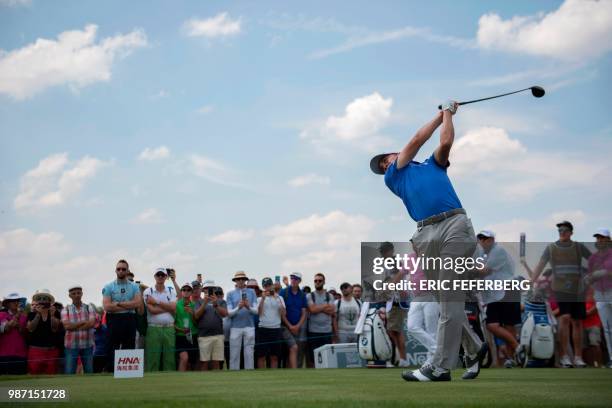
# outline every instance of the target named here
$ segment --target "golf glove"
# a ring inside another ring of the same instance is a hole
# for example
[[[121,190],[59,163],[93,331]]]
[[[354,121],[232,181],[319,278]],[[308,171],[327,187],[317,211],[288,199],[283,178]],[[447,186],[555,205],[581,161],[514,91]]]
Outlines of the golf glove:
[[[455,114],[457,109],[457,106],[455,101],[449,100],[442,104],[442,111],[447,110],[453,114]]]

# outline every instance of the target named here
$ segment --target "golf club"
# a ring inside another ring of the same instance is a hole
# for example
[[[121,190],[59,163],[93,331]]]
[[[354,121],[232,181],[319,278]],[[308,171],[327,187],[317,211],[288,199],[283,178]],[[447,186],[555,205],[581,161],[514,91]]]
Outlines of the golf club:
[[[545,95],[545,89],[539,86],[533,86],[531,87],[515,91],[494,96],[473,100],[463,102],[459,102],[458,105],[464,105],[473,103],[487,100],[501,97],[521,92],[528,90],[531,90],[532,95],[537,98],[539,98]],[[442,109],[442,105],[438,105],[438,109]]]

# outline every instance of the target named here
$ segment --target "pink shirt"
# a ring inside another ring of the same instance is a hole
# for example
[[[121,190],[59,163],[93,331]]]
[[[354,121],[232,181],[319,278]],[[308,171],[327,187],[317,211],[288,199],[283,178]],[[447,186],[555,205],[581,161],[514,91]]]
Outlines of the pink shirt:
[[[6,328],[5,326],[9,321],[13,319],[13,315],[8,312],[4,311],[0,313],[0,325],[3,329],[0,333],[0,356],[4,356],[27,357],[27,350],[25,336],[16,328]],[[19,318],[19,325],[25,333],[26,328],[27,318],[23,312]]]
[[[602,252],[598,251],[592,254],[588,261],[589,273],[602,269],[608,270],[608,272],[612,271],[612,249],[608,249]],[[612,277],[606,276],[593,283],[593,288],[599,292],[603,292],[612,291]]]

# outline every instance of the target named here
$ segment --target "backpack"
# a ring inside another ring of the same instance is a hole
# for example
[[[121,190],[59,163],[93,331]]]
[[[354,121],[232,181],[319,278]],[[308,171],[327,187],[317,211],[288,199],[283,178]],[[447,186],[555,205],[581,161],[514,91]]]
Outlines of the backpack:
[[[325,302],[328,304],[331,297],[331,295],[326,290],[325,295]],[[314,292],[311,292],[310,295],[311,299],[313,304],[316,304],[315,297],[315,296]]]
[[[379,314],[378,309],[373,307],[368,309],[363,326],[362,332],[358,336],[358,347],[360,358],[367,360],[374,360],[385,361],[394,359],[395,348],[386,330],[385,323]]]

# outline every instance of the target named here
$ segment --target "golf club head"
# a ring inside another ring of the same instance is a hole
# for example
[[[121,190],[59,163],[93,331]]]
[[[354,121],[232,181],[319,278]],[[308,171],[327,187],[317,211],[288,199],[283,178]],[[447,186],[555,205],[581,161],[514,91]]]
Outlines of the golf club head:
[[[532,86],[531,89],[532,95],[537,98],[539,98],[545,95],[545,89],[539,86]]]

